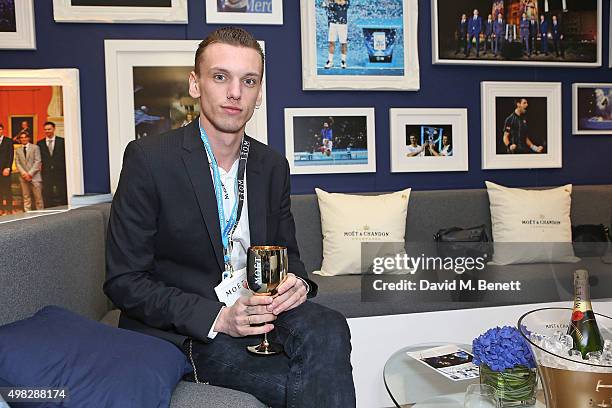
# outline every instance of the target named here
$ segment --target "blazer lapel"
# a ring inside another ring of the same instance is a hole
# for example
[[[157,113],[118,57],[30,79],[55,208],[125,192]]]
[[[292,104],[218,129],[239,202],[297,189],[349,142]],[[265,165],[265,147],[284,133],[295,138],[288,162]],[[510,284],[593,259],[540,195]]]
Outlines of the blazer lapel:
[[[251,143],[247,165],[246,173],[247,181],[247,196],[249,216],[249,223],[250,239],[251,245],[264,245],[269,244],[267,241],[267,224],[266,197],[268,193],[267,186],[268,180],[263,180],[263,166],[261,153],[257,144],[252,138],[246,136]]]
[[[198,126],[199,120],[194,119],[192,123],[188,125],[184,128],[183,150],[185,150],[182,156],[183,161],[194,190],[201,213],[206,225],[209,236],[213,245],[216,257],[221,271],[224,271],[223,251],[216,200],[213,183],[210,174],[207,156],[200,138],[199,128]]]

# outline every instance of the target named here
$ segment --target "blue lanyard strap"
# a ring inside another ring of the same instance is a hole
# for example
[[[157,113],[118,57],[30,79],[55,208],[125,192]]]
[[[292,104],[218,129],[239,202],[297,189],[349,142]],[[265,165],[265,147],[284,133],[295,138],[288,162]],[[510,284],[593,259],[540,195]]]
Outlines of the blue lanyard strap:
[[[234,191],[236,200],[231,210],[230,216],[226,222],[223,201],[223,186],[221,180],[218,164],[214,155],[208,138],[204,129],[200,126],[200,133],[202,142],[210,160],[213,175],[215,195],[216,197],[222,243],[224,252],[224,257],[225,271],[222,273],[224,278],[231,276],[233,269],[231,261],[232,243],[232,236],[239,222],[244,201],[244,179],[247,161],[250,148],[250,142],[243,138],[240,149],[238,170],[234,184]]]

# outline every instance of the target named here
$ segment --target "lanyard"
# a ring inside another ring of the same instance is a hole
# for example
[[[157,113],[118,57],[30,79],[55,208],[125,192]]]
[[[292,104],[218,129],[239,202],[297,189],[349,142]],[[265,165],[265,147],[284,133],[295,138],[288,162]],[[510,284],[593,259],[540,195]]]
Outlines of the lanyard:
[[[214,185],[224,255],[224,261],[225,269],[223,273],[223,279],[227,278],[231,276],[233,272],[231,260],[231,254],[233,245],[232,240],[232,236],[239,222],[244,201],[244,180],[246,165],[250,148],[250,142],[243,138],[241,143],[238,170],[234,185],[234,191],[236,199],[233,206],[229,217],[226,222],[224,210],[222,184],[218,166],[207,136],[203,128],[200,126],[200,133],[202,142],[210,160],[213,174]]]

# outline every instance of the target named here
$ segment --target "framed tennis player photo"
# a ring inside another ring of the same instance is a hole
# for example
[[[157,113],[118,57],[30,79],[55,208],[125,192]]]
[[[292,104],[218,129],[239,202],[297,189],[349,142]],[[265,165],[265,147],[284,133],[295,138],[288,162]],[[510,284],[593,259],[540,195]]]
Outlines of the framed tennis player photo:
[[[602,0],[458,0],[454,1],[432,0],[432,59],[434,64],[458,64],[596,67],[602,66]]]
[[[417,38],[418,0],[387,0],[383,2],[373,2],[369,0],[301,0],[302,80],[304,90],[418,90],[420,86],[419,76],[418,43]]]
[[[54,20],[58,22],[97,23],[124,23],[187,24],[188,20],[187,0],[53,0]]]
[[[0,49],[36,49],[33,0],[0,0]]]
[[[582,135],[612,135],[612,83],[574,83],[572,86],[572,114],[573,134]]]
[[[77,69],[26,69],[22,70],[0,70],[0,135],[4,136],[0,146],[0,216],[43,211],[72,204],[74,195],[82,195],[84,191],[81,138],[79,74]]]
[[[482,169],[562,168],[562,132],[561,83],[551,82],[481,82],[482,151]]]
[[[198,100],[191,97],[188,92],[188,81],[189,73],[194,70],[193,59],[200,40],[105,40],[106,83],[110,181],[113,194],[119,181],[124,150],[129,142],[136,139],[162,133],[186,125],[199,116],[200,108]],[[264,73],[262,102],[247,124],[245,131],[248,135],[267,144],[267,126],[266,85]],[[263,49],[265,43],[259,42]]]
[[[283,25],[283,0],[205,0],[206,6],[206,23],[221,24],[240,24],[263,25]]]
[[[390,142],[391,172],[428,172],[451,171],[468,171],[468,148],[467,109],[438,109],[416,108],[391,108],[390,113]]]
[[[291,174],[316,174],[376,172],[374,108],[285,108],[284,112],[285,120],[285,142],[286,156],[290,166]]]

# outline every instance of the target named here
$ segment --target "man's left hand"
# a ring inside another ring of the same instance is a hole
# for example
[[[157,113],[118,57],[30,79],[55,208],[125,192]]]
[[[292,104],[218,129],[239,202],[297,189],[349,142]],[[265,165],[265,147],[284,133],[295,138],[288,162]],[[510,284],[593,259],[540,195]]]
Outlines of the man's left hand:
[[[287,277],[279,286],[277,290],[278,292],[278,296],[276,296],[271,304],[267,306],[267,310],[271,312],[275,315],[278,315],[283,312],[294,308],[305,302],[307,297],[307,290],[306,286],[302,280],[297,278],[294,274],[288,273]]]

